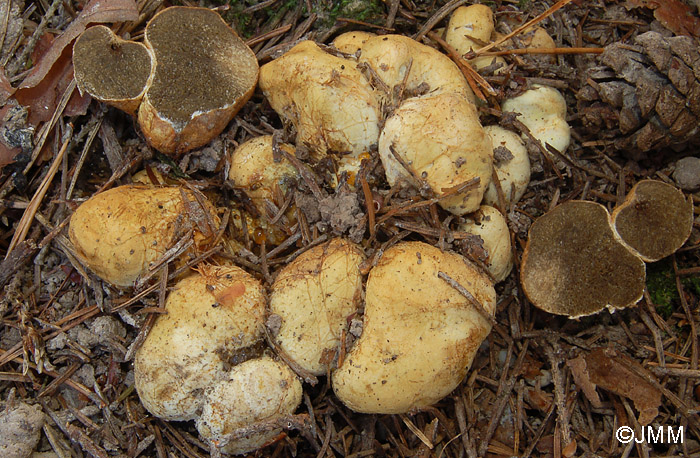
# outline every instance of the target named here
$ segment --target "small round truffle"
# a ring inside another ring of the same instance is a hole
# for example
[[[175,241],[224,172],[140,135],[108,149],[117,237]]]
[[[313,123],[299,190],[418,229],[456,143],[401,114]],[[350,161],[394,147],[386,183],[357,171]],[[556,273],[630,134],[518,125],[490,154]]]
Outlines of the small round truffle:
[[[486,263],[489,272],[497,282],[503,281],[509,274],[512,268],[512,255],[510,239],[510,232],[505,217],[494,207],[483,205],[475,212],[467,216],[465,222],[459,226],[460,230],[479,236],[483,241],[483,245],[487,252],[488,256]]]
[[[530,131],[532,135],[544,145],[549,144],[560,152],[564,152],[570,144],[570,127],[566,120],[567,105],[566,101],[560,92],[552,87],[537,86],[516,97],[504,101],[502,105],[502,112],[513,112],[522,114],[518,118]]]
[[[579,201],[569,201],[558,206],[535,221],[531,227],[521,266],[521,282],[527,296],[535,306],[547,312],[575,318],[596,313],[607,307],[611,309],[624,308],[633,305],[641,299],[645,284],[645,263],[620,243],[613,230],[609,213],[602,205],[593,202]]]
[[[525,192],[530,180],[530,161],[526,147],[518,135],[511,131],[498,126],[488,126],[484,127],[492,142],[495,172],[507,206],[511,206],[518,202]],[[499,198],[495,183],[492,181],[484,195],[484,204],[492,206],[499,204]]]
[[[632,189],[623,203],[614,209],[612,217],[614,226],[622,241],[643,259],[648,262],[656,261],[672,254],[682,246],[688,238],[692,229],[693,213],[693,206],[691,200],[686,198],[683,193],[671,185],[656,180],[644,180],[637,183]]]
[[[298,176],[297,171],[285,157],[281,157],[279,163],[275,161],[273,150],[273,138],[270,134],[252,138],[237,147],[231,155],[231,165],[228,176],[235,188],[244,190],[251,199],[261,215],[266,215],[265,199],[274,202],[275,188],[279,188],[283,196],[286,192],[288,183]],[[293,145],[281,143],[278,147],[293,156],[295,152]]]

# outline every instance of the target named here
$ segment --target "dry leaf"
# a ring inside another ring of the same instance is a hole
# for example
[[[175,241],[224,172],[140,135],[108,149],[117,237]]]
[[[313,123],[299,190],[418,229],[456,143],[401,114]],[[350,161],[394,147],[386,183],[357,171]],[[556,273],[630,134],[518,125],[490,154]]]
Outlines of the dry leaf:
[[[598,408],[602,407],[601,401],[596,390],[596,386],[591,381],[588,374],[586,366],[586,361],[582,355],[578,357],[567,361],[567,365],[570,369],[574,378],[575,383],[583,392],[586,397],[594,407]]]
[[[561,451],[562,456],[568,458],[573,457],[575,454],[577,450],[577,443],[575,439],[574,439],[563,447]]]
[[[597,348],[584,356],[586,365],[586,369],[590,382],[618,395],[628,398],[633,401],[635,407],[639,413],[638,421],[642,425],[648,425],[658,414],[658,408],[661,403],[661,392],[644,378],[625,366],[637,367],[642,372],[647,372],[640,364],[611,348]]]
[[[38,85],[31,87],[18,89],[15,93],[15,99],[22,105],[27,107],[30,113],[28,123],[37,127],[39,123],[48,121],[51,117],[56,108],[58,102],[71,81],[73,74],[70,49],[65,49],[63,53]]]
[[[4,105],[9,97],[12,96],[15,90],[11,85],[10,81],[7,78],[4,72],[4,68],[0,67],[0,105]]]
[[[0,136],[0,170],[6,165],[12,163],[15,156],[21,152],[21,148],[17,147],[13,147],[5,143],[2,136]],[[0,107],[0,123],[1,121],[0,127],[4,127],[6,122],[5,119],[8,112],[13,106],[9,104],[5,104],[7,105]]]
[[[650,9],[654,11],[654,16],[662,25],[678,35],[685,35],[700,36],[700,18],[694,15],[693,9],[688,5],[679,0],[628,0],[628,4],[634,7],[642,7]]]
[[[81,12],[79,16],[72,21],[65,31],[54,40],[52,45],[29,75],[22,83],[20,88],[30,88],[38,86],[63,54],[68,45],[84,31],[88,24],[95,23],[104,23],[134,21],[138,19],[138,10],[134,0],[91,0]]]
[[[542,390],[534,388],[527,388],[525,391],[525,399],[530,406],[539,410],[543,412],[548,412],[552,405],[554,399],[552,394],[544,392]]]

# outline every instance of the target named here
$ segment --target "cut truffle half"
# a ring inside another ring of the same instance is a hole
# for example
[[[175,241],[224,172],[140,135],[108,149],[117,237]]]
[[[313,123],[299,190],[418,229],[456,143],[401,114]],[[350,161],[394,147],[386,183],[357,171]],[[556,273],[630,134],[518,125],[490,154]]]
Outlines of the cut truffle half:
[[[623,203],[614,210],[612,215],[614,227],[623,243],[648,262],[656,261],[670,255],[680,248],[688,238],[691,232],[693,219],[693,209],[692,202],[684,196],[682,192],[673,186],[659,181],[651,180],[642,180],[634,186]]]
[[[536,220],[531,226],[521,265],[521,282],[527,296],[535,306],[550,313],[576,318],[596,313],[604,308],[617,309],[633,305],[641,299],[645,285],[645,263],[620,243],[613,229],[609,212],[601,205],[593,202],[571,201],[560,205]]]
[[[147,88],[152,74],[153,56],[149,49],[142,44],[121,39],[105,26],[95,26],[88,29],[76,40],[73,51],[74,70],[76,82],[81,93],[87,93],[94,98],[130,113],[135,114]]]
[[[204,145],[221,132],[240,108],[251,96],[257,83],[258,65],[255,55],[237,34],[214,12],[205,8],[173,7],[164,10],[153,17],[146,27],[145,36],[146,45],[154,51],[156,64],[152,82],[139,109],[138,120],[146,138],[153,147],[164,153],[178,154]]]

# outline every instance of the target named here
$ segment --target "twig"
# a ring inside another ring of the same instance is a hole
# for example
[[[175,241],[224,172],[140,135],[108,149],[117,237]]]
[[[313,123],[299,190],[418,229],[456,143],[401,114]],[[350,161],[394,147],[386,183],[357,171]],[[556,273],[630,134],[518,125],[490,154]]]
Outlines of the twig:
[[[39,187],[34,195],[17,226],[15,233],[8,248],[5,260],[9,255],[16,246],[24,240],[28,232],[32,222],[61,163],[64,155],[70,143],[72,134],[72,125],[69,123],[69,128],[64,142],[61,148],[54,158],[53,162]]]
[[[440,44],[445,49],[464,75],[472,90],[479,99],[486,101],[486,98],[480,88],[483,88],[490,96],[496,96],[497,93],[484,77],[479,74],[457,51],[457,50],[434,32],[430,32],[428,36]]]
[[[486,311],[482,304],[465,288],[447,274],[441,271],[438,272],[438,277],[442,279],[469,301],[480,315],[489,322],[491,326],[496,327],[497,323],[492,315]]]
[[[466,3],[466,0],[451,0],[437,11],[431,18],[427,20],[423,26],[419,30],[412,38],[417,41],[419,41],[436,25],[444,18],[457,8]]]
[[[90,132],[85,142],[78,161],[75,167],[66,195],[66,200],[70,200],[75,186],[84,163],[87,157],[87,154],[91,146],[99,131],[103,121],[103,115],[101,115]]]
[[[527,29],[543,20],[572,1],[573,0],[560,0],[540,15],[517,28],[510,33],[476,51],[474,55],[479,56],[502,44]]]
[[[570,415],[566,403],[566,396],[563,376],[559,366],[561,362],[561,358],[557,354],[560,350],[557,343],[553,338],[549,345],[545,346],[545,352],[549,361],[554,385],[555,402],[557,407],[558,424],[561,429],[561,438],[565,448],[571,442]]]
[[[565,54],[601,54],[604,52],[604,48],[584,48],[573,47],[569,48],[531,48],[513,49],[498,51],[490,51],[478,54],[485,56],[521,55],[526,54],[546,54],[550,55]]]

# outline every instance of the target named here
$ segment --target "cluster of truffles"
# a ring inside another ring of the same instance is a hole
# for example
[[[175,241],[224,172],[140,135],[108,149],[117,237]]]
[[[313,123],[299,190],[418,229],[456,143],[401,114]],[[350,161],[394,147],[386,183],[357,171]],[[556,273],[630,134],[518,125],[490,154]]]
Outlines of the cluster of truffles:
[[[500,126],[481,126],[474,95],[457,65],[435,49],[403,36],[353,32],[337,37],[330,48],[305,40],[259,70],[260,88],[272,107],[296,134],[295,145],[278,142],[271,136],[255,137],[242,144],[229,157],[228,181],[249,197],[256,216],[234,207],[229,214],[232,224],[256,240],[260,227],[268,244],[280,244],[286,237],[274,222],[290,228],[296,221],[295,204],[283,203],[300,172],[296,149],[303,148],[314,162],[335,154],[341,173],[351,178],[360,172],[364,159],[377,150],[390,186],[415,186],[428,191],[445,210],[460,218],[459,230],[482,238],[488,273],[463,257],[420,242],[401,242],[389,248],[368,268],[362,247],[339,237],[305,251],[278,272],[267,293],[261,281],[229,261],[237,243],[227,239],[219,212],[200,191],[182,186],[124,185],[94,196],[76,209],[68,233],[79,261],[105,281],[122,288],[141,285],[173,260],[175,283],[165,301],[165,308],[135,356],[135,385],[143,404],[152,414],[167,420],[194,420],[201,437],[220,452],[236,454],[250,452],[277,438],[301,402],[303,381],[328,374],[336,396],[354,411],[368,413],[402,413],[428,407],[450,393],[463,379],[479,347],[490,331],[496,304],[494,284],[508,277],[513,264],[509,230],[499,206],[512,207],[523,195],[530,179],[530,162],[521,136]],[[204,145],[220,132],[252,93],[259,76],[256,57],[214,12],[197,8],[169,8],[156,15],[146,27],[145,45],[121,40],[105,27],[92,27],[75,43],[75,74],[81,90],[136,115],[149,144],[173,155]],[[617,262],[629,259],[629,274],[623,281],[644,281],[643,261],[666,255],[671,246],[658,246],[640,237],[639,220],[657,222],[658,205],[646,198],[650,185],[638,186],[612,216],[598,204],[570,204],[577,219],[589,214],[603,251]],[[565,99],[553,88],[537,87],[503,103],[503,110],[515,112],[536,139],[562,152],[569,144]],[[547,290],[561,305],[559,269],[566,274],[566,267],[539,257],[537,244],[556,233],[572,239],[571,214],[552,220],[570,207],[562,206],[532,225],[530,246],[523,261],[523,285],[533,302],[556,314],[560,305],[544,306],[538,290]],[[492,10],[480,4],[457,9],[446,31],[446,41],[463,54],[494,38]],[[600,304],[618,307],[635,299],[637,290],[619,299],[601,298]],[[188,67],[202,67],[202,62],[212,63],[189,84]],[[224,246],[208,263],[197,263],[199,254]],[[471,62],[478,67],[502,62],[481,58]],[[591,248],[582,241],[572,250],[590,254]],[[172,32],[192,39],[172,41]],[[554,253],[560,261],[569,253]]]

